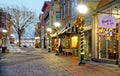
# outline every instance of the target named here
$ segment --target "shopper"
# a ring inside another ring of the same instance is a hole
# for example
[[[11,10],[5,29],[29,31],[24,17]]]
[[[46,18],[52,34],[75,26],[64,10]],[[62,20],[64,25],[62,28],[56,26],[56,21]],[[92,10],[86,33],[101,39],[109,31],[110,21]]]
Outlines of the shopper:
[[[61,56],[62,54],[62,44],[60,44],[59,48],[59,52]]]

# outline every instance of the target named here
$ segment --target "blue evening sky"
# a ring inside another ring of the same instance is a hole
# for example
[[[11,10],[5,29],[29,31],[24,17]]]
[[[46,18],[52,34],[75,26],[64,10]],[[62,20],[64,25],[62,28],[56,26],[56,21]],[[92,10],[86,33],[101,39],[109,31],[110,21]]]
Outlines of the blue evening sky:
[[[25,6],[30,9],[36,12],[36,14],[38,17],[41,12],[41,9],[44,3],[44,1],[52,1],[50,0],[0,0],[0,6],[15,6],[13,5],[17,6],[15,5],[21,6]]]
[[[0,0],[0,7],[4,7],[4,6],[16,6],[16,5],[21,7],[21,6],[24,6],[31,10],[36,12],[36,18],[37,18],[37,20],[36,21],[38,21],[38,17],[40,13],[42,13],[41,10],[42,8],[44,3],[44,1],[51,1],[51,0]],[[26,31],[24,35],[24,37],[34,38],[34,25],[31,25],[26,28]],[[30,35],[29,33],[31,33]],[[31,31],[31,32],[30,32]]]

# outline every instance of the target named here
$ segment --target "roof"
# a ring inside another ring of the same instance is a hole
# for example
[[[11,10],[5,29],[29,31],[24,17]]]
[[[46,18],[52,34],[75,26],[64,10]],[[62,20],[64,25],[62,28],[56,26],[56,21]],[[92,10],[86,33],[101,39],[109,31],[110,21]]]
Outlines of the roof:
[[[115,0],[101,0],[97,6],[97,8],[100,8],[109,3]]]

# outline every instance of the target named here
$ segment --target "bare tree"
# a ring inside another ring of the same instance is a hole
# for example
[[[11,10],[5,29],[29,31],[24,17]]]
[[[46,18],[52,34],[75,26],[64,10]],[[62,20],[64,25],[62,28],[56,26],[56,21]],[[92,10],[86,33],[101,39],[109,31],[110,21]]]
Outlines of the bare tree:
[[[19,43],[19,48],[21,44],[21,37],[24,33],[25,32],[25,28],[31,24],[35,22],[33,22],[35,18],[35,14],[36,13],[32,12],[25,7],[20,8],[16,6],[17,7],[8,7],[6,8],[6,12],[8,12],[11,16],[12,21],[13,19],[13,25],[15,30],[18,35]]]
[[[29,37],[30,37],[30,39],[34,37],[34,25],[31,25],[27,27],[23,36],[23,38],[26,37],[24,38]]]

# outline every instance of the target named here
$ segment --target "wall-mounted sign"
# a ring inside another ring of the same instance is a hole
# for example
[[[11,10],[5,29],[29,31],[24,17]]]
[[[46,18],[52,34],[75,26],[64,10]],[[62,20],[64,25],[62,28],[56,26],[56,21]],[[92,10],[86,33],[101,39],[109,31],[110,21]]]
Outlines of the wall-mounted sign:
[[[106,28],[116,28],[116,21],[115,17],[107,16],[99,16],[99,27]]]

